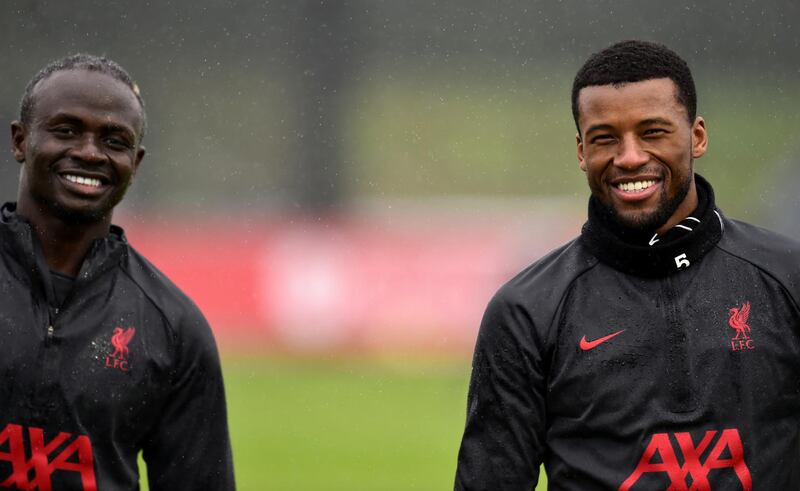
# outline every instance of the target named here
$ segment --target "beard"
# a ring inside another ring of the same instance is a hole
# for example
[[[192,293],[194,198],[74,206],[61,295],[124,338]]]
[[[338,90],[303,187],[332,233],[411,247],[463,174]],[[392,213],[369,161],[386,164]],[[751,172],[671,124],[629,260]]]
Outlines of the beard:
[[[77,225],[86,225],[103,221],[110,220],[114,209],[121,201],[125,194],[127,186],[121,189],[117,189],[112,195],[108,196],[104,199],[86,203],[70,203],[69,201],[63,202],[56,197],[51,195],[46,195],[35,190],[31,192],[37,202],[40,209],[45,210],[47,214],[65,223],[69,223]]]
[[[89,224],[104,220],[110,216],[113,209],[101,208],[72,209],[61,205],[60,203],[53,201],[49,205],[51,214],[66,223],[70,223],[82,225]]]
[[[31,189],[31,193],[42,208],[46,209],[49,214],[65,223],[72,223],[78,225],[85,225],[108,220],[113,216],[113,211],[125,196],[133,181],[129,180],[118,186],[115,182],[115,187],[110,193],[99,198],[80,200],[60,192],[55,192],[49,189]]]
[[[693,174],[689,173],[686,178],[681,183],[675,195],[670,198],[664,194],[660,198],[659,203],[655,211],[648,213],[644,212],[635,214],[625,215],[621,215],[613,206],[597,201],[601,209],[601,213],[607,217],[610,221],[623,229],[627,229],[639,232],[650,232],[659,228],[670,219],[687,196],[690,189],[693,178]]]

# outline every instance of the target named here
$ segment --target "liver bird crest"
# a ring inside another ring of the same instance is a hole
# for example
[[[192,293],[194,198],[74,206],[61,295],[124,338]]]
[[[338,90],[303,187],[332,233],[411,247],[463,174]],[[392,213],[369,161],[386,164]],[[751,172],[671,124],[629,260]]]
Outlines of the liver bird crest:
[[[745,302],[741,308],[734,307],[729,309],[729,314],[730,316],[728,322],[731,328],[733,328],[736,332],[736,336],[732,339],[749,339],[748,333],[752,330],[747,322],[751,306],[750,302]]]
[[[121,327],[116,327],[113,332],[111,341],[115,349],[111,356],[113,358],[118,358],[122,360],[125,360],[129,350],[127,346],[135,333],[135,328],[131,327],[124,329]]]

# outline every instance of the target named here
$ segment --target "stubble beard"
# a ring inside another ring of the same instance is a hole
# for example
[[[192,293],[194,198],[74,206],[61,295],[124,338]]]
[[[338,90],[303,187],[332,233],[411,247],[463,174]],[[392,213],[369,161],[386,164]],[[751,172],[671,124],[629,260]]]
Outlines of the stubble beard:
[[[48,192],[39,192],[39,190],[30,190],[35,201],[39,203],[40,208],[44,208],[49,215],[67,224],[86,225],[110,220],[114,209],[121,201],[127,190],[127,185],[125,189],[117,191],[114,196],[110,196],[105,200],[100,201],[84,206],[75,207],[67,205]]]
[[[113,212],[113,208],[109,209],[107,207],[82,209],[74,209],[62,206],[59,202],[52,201],[49,208],[54,216],[66,223],[72,223],[78,225],[84,225],[102,221],[110,217],[111,213]]]
[[[677,193],[670,199],[666,193],[662,194],[657,207],[655,211],[648,213],[644,212],[631,214],[626,216],[619,213],[617,209],[610,205],[605,203],[600,203],[604,212],[613,222],[622,227],[638,231],[651,231],[659,228],[670,219],[687,196],[691,187],[693,173],[690,171],[679,187]]]

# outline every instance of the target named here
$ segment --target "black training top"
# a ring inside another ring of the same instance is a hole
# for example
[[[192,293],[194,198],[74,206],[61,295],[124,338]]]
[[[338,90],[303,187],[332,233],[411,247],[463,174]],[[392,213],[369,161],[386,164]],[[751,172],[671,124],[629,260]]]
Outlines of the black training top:
[[[59,307],[62,305],[71,292],[74,284],[75,278],[55,271],[50,270],[50,276],[53,288],[54,302],[54,306]]]
[[[632,244],[617,235],[593,212],[580,237],[539,260],[501,288],[487,307],[476,345],[468,401],[467,422],[459,454],[455,489],[460,490],[532,490],[542,462],[546,468],[550,490],[784,490],[800,490],[800,361],[800,244],[771,232],[723,217],[714,206],[712,188],[698,176],[697,181],[703,200],[682,233],[643,237],[644,243]]]
[[[28,223],[16,215],[14,204],[5,204],[0,212],[0,379],[0,487],[15,489],[139,490],[137,454],[141,449],[147,464],[150,490],[231,490],[235,489],[222,377],[215,342],[208,325],[196,306],[174,285],[128,244],[121,229],[113,227],[109,236],[94,243],[65,299],[57,300],[52,276]]]

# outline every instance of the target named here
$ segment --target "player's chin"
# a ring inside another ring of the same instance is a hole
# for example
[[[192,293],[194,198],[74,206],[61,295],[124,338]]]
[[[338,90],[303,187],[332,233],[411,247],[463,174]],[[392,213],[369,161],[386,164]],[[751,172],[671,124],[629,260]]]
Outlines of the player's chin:
[[[633,230],[646,231],[654,230],[661,226],[664,220],[661,213],[658,209],[646,210],[624,210],[616,209],[616,219],[619,224],[625,227]]]
[[[98,203],[94,202],[89,203],[85,202],[53,202],[51,208],[52,212],[60,219],[66,222],[79,224],[96,222],[106,219],[114,208],[107,203],[103,202]]]
[[[121,201],[125,194],[126,188],[117,188],[98,196],[85,196],[63,195],[55,197],[52,201],[51,210],[62,220],[75,223],[90,223],[95,222],[109,218],[113,212],[113,210]]]

